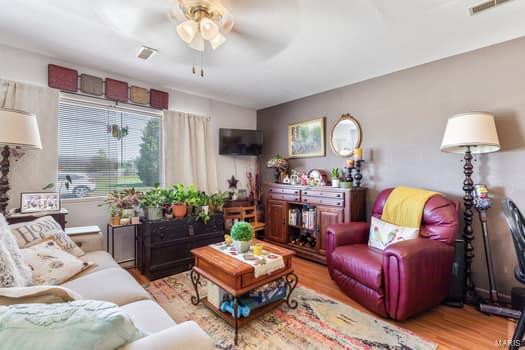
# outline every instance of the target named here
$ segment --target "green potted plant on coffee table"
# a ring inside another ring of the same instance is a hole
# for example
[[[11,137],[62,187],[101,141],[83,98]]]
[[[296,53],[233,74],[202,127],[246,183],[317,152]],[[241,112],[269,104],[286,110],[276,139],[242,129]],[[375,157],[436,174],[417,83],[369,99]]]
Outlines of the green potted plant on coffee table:
[[[233,244],[237,251],[241,253],[245,253],[249,250],[251,243],[252,238],[253,240],[254,234],[253,226],[249,223],[244,221],[240,221],[235,223],[231,229],[230,233],[233,240]]]

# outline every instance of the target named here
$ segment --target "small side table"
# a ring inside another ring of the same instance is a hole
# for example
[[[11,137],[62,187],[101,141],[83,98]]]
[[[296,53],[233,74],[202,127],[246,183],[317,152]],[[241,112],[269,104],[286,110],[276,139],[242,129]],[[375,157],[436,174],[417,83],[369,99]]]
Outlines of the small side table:
[[[118,265],[119,264],[125,263],[133,261],[136,268],[137,264],[137,242],[138,224],[118,225],[113,225],[109,222],[107,225],[107,251],[110,252],[112,257],[115,258],[115,250],[114,241],[115,231],[120,229],[129,227],[133,227],[134,235],[134,258],[117,261]],[[111,237],[111,252],[110,249],[110,235]]]

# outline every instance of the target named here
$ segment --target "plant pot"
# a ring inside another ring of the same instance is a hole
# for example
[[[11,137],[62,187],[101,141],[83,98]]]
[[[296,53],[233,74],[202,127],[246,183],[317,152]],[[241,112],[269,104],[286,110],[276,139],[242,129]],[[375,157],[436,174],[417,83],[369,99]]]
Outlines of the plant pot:
[[[340,183],[340,188],[346,188],[344,189],[352,188],[352,182],[342,181]]]
[[[340,185],[340,180],[336,178],[333,178],[332,181],[332,187],[338,188]]]
[[[116,226],[120,225],[120,218],[121,220],[120,216],[113,216],[115,217],[111,217],[111,225]]]
[[[234,248],[240,253],[245,253],[249,251],[251,245],[251,241],[240,241],[234,240],[233,243]]]
[[[148,208],[145,208],[144,213],[145,211],[145,215],[148,220],[160,220],[162,217],[162,208],[152,207]]]
[[[130,218],[134,216],[135,216],[135,210],[133,209],[122,209],[122,217],[125,218]]]
[[[120,221],[120,225],[129,225],[131,220],[130,218],[121,218]]]
[[[136,225],[140,223],[140,218],[139,216],[135,216],[131,218],[131,224]]]
[[[206,214],[209,214],[209,206],[201,206],[201,211]]]
[[[172,213],[174,217],[179,218],[183,218],[186,216],[187,212],[187,205],[184,203],[174,203],[172,206]]]

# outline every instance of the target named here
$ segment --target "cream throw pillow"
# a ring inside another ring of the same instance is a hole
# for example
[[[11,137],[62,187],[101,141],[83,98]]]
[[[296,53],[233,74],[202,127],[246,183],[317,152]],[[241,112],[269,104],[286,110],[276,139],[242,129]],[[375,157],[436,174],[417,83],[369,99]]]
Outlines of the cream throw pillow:
[[[27,248],[21,250],[25,261],[31,268],[33,275],[33,283],[37,285],[57,285],[63,283],[79,273],[94,265],[94,262],[85,262],[65,251],[53,240],[48,240],[31,247]]]
[[[52,216],[45,216],[32,221],[8,225],[11,231],[15,237],[19,247],[22,248],[26,248],[39,243],[47,239],[52,238],[67,252],[79,257],[85,254],[76,244],[64,231],[60,225],[56,222]]]
[[[32,279],[32,275],[31,271],[27,265],[23,260],[20,249],[17,244],[15,237],[11,233],[7,222],[2,214],[0,214],[0,240],[3,244],[3,247],[11,257],[12,262],[14,266],[15,279],[18,281],[17,286],[23,287],[31,284]]]
[[[388,245],[405,240],[416,239],[419,235],[419,229],[399,226],[383,221],[375,217],[372,217],[371,222],[368,245],[377,249],[384,250]]]

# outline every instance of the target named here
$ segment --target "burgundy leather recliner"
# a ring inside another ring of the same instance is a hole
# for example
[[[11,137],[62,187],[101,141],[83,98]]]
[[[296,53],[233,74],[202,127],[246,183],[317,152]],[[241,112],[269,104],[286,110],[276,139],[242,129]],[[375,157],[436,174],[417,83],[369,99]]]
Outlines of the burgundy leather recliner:
[[[448,294],[454,253],[454,244],[459,225],[458,214],[458,205],[441,195],[435,195],[428,200],[425,206],[418,239],[403,241],[392,244],[383,251],[368,246],[369,231],[370,225],[365,222],[353,222],[328,226],[325,245],[328,268],[332,278],[346,294],[370,310],[382,316],[398,320],[404,320],[442,302]],[[382,191],[377,197],[372,210],[372,215],[380,219],[387,199],[393,188]]]

